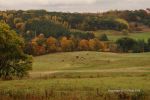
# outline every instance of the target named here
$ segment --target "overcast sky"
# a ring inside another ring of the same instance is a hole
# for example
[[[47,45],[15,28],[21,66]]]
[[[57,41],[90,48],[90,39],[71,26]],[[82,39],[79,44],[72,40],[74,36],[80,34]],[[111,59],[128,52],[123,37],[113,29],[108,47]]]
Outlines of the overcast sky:
[[[100,12],[110,10],[122,10],[129,9],[129,10],[150,8],[150,0],[0,0],[0,10],[20,10],[37,9],[45,9],[49,11],[55,11],[72,12]]]

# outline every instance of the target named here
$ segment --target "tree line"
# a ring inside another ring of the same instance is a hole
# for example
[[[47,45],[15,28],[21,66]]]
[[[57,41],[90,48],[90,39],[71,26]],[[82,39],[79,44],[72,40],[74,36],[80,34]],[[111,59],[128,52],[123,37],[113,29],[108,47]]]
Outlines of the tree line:
[[[150,39],[146,40],[148,41],[141,40],[137,40],[127,37],[120,38],[114,42],[109,41],[109,40],[106,34],[103,34],[98,37],[96,37],[93,35],[89,35],[89,37],[83,38],[76,37],[73,35],[69,37],[64,36],[59,38],[56,38],[51,36],[47,38],[43,35],[45,34],[40,34],[25,45],[25,50],[24,48],[25,53],[36,56],[45,54],[49,53],[60,52],[65,52],[82,51],[96,51],[107,52],[124,53],[130,52],[134,53],[149,52],[150,50]],[[92,34],[91,32],[90,34]]]
[[[43,10],[29,10],[25,11],[19,10],[17,11],[13,10],[10,10],[6,11],[0,11],[0,20],[2,20],[6,23],[19,34],[20,34],[25,37],[23,38],[32,39],[36,33],[38,35],[42,33],[47,37],[52,36],[56,38],[57,38],[63,35],[64,36],[68,36],[66,35],[70,34],[70,29],[74,29],[88,31],[93,31],[103,29],[122,30],[127,29],[128,31],[130,24],[129,26],[129,22],[124,18],[119,16],[112,16],[101,13],[68,13],[54,12],[50,12]]]
[[[34,38],[35,33],[36,34],[38,35],[42,33],[47,37],[52,36],[56,38],[66,35],[70,34],[70,29],[74,29],[88,31],[93,31],[102,29],[105,30],[109,29],[114,30],[119,30],[117,31],[124,30],[132,30],[130,31],[138,30],[140,24],[143,24],[147,26],[150,26],[150,13],[149,9],[145,10],[141,9],[141,10],[130,11],[128,10],[120,11],[114,10],[116,11],[110,11],[102,13],[71,13],[53,12],[49,12],[45,10],[29,10],[25,11],[19,10],[18,11],[12,10],[4,11],[0,11],[0,20],[2,20],[6,23],[14,30],[19,34],[20,34],[25,37],[25,38],[30,39]]]
[[[103,35],[98,38],[95,37],[93,33],[85,33],[85,35],[80,34],[82,33],[75,32],[73,36],[72,34],[70,37],[63,36],[59,38],[54,38],[56,37],[51,36],[47,38],[43,35],[45,34],[41,34],[34,38],[29,42],[25,45],[25,50],[24,48],[25,53],[32,55],[38,56],[36,55],[41,55],[49,53],[59,52],[63,52],[80,51],[104,51],[108,48],[107,45],[109,43],[105,42],[108,40],[106,36],[105,38],[105,35]]]
[[[132,31],[137,30],[141,30],[139,26],[141,24],[143,24],[149,26],[150,18],[150,13],[149,9],[145,10],[140,10],[130,11],[126,10],[122,11],[110,11],[103,13],[71,13],[53,12],[49,12],[45,10],[30,10],[24,11],[20,10],[16,11],[17,10],[0,11],[0,20],[6,23],[14,30],[20,35],[24,37],[27,42],[42,33],[47,38],[51,36],[57,38],[64,36],[70,36],[71,33],[72,35],[71,29],[87,31],[106,30],[115,30],[119,31],[126,30]]]

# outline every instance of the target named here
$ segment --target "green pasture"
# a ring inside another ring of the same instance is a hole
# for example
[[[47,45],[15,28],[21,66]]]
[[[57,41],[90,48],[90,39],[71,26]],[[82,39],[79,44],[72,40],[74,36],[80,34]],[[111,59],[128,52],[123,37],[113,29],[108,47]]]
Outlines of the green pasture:
[[[109,39],[109,40],[114,41],[115,41],[120,38],[124,37],[128,37],[138,40],[143,40],[148,41],[146,40],[150,38],[150,32],[138,32],[130,33],[127,35],[123,35],[123,33],[121,32],[110,30],[101,30],[99,31],[94,32],[97,37],[101,35],[102,34],[107,34],[107,35]]]
[[[34,58],[33,71],[51,71],[74,70],[94,70],[111,69],[123,68],[142,67],[149,67],[150,63],[150,53],[131,53],[127,54],[113,53],[93,52],[84,51],[82,52],[77,52],[59,53],[52,54],[36,57]]]

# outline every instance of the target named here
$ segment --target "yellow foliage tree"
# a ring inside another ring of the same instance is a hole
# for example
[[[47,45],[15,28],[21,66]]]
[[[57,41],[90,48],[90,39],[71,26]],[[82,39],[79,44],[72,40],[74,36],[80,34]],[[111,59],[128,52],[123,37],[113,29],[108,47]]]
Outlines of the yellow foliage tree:
[[[66,38],[68,37],[62,37],[61,41],[60,39],[60,44],[63,51],[71,51],[73,46],[73,41],[68,39]]]
[[[95,39],[90,39],[89,42],[89,49],[93,51],[94,50],[96,50],[97,46],[97,41],[96,43]]]
[[[47,51],[50,52],[56,52],[57,50],[57,39],[53,37],[49,37],[46,42],[47,47]]]

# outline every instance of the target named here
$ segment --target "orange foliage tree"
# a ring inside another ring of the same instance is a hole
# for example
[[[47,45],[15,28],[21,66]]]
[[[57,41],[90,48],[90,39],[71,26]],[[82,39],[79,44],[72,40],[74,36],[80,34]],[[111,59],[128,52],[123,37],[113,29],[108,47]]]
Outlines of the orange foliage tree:
[[[72,51],[73,49],[73,41],[71,39],[67,39],[67,37],[62,37],[61,41],[60,39],[60,44],[63,51]]]
[[[81,39],[83,40],[80,40],[79,45],[79,50],[88,50],[89,48],[89,41],[85,39]]]
[[[35,55],[41,55],[46,53],[46,49],[45,46],[46,48],[45,41],[46,40],[43,34],[38,35],[40,36],[33,38],[35,39],[32,39],[31,43],[34,54]]]

